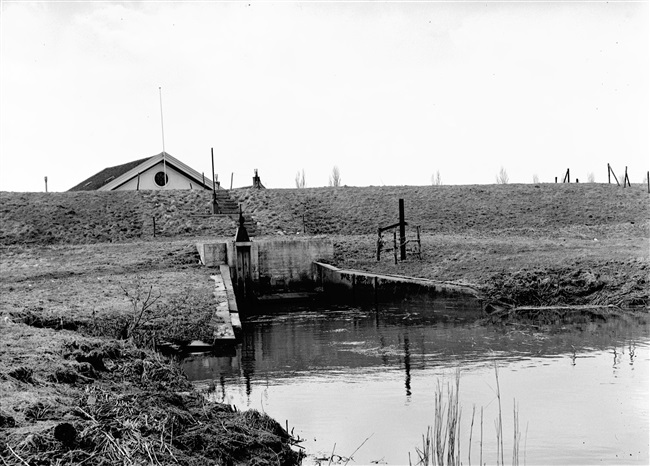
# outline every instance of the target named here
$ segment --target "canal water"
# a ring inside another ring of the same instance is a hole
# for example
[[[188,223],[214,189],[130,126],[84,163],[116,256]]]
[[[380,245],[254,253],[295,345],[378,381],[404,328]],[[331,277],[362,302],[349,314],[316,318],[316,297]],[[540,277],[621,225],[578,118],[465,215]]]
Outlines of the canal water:
[[[210,396],[217,401],[265,412],[305,440],[302,444],[309,455],[304,464],[327,464],[333,451],[335,460],[352,457],[355,464],[415,464],[427,427],[433,425],[436,388],[443,391],[443,403],[460,370],[459,404],[461,411],[461,461],[465,464],[497,464],[496,420],[502,415],[505,464],[512,464],[515,431],[519,432],[518,464],[649,464],[649,395],[650,327],[647,319],[615,319],[609,322],[585,323],[541,331],[512,327],[488,327],[474,324],[478,312],[460,302],[438,301],[431,303],[401,303],[370,308],[315,305],[271,309],[248,319],[244,326],[242,343],[226,355],[192,355],[183,361],[184,372],[200,386],[215,386]],[[497,396],[497,374],[501,404]],[[481,445],[481,411],[483,416]],[[515,412],[519,419],[515,429]]]

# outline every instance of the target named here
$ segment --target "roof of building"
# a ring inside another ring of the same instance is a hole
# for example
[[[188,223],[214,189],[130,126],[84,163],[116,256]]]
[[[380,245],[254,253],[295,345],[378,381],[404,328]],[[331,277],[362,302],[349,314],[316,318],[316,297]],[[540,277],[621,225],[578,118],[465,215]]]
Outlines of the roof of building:
[[[201,186],[207,189],[211,189],[210,185],[206,183],[201,174],[166,152],[113,167],[106,168],[75,186],[68,191],[108,190],[112,190],[118,187],[158,163],[164,159],[167,164],[197,182],[197,185]]]
[[[144,162],[150,159],[152,157],[146,157],[148,158],[141,159],[112,167],[109,167],[104,169],[70,189],[69,191],[88,191],[97,190],[122,175],[135,168]]]

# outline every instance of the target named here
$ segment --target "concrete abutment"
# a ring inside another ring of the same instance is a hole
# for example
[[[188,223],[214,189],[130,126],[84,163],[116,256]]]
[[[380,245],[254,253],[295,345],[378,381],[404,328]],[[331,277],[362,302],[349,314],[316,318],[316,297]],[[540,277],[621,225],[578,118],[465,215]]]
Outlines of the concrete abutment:
[[[208,267],[218,269],[227,297],[215,294],[218,308],[222,309],[226,302],[233,327],[241,326],[239,310],[246,313],[246,308],[264,301],[279,301],[307,295],[318,290],[327,300],[354,304],[388,302],[415,297],[427,299],[448,299],[462,301],[463,305],[473,309],[481,309],[481,296],[478,290],[468,285],[402,276],[379,274],[338,268],[327,263],[333,260],[334,253],[332,240],[324,237],[260,238],[242,243],[224,239],[198,243],[197,248],[203,264]]]

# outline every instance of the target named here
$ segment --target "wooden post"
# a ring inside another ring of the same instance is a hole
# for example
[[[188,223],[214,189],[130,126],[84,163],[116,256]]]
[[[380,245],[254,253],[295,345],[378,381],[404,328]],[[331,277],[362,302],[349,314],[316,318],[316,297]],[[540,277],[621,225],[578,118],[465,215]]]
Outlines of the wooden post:
[[[137,178],[137,183],[136,190],[139,191],[140,177],[140,173],[138,173]]]
[[[647,179],[648,193],[650,193],[650,171],[648,171],[647,174]]]
[[[48,181],[48,177],[46,176],[44,177],[45,185],[45,191],[47,194],[48,190],[48,186],[47,185]]]
[[[608,166],[608,179],[610,179],[610,175],[613,176],[618,186],[620,186],[620,182],[619,182],[617,177],[614,171],[610,165],[609,163]]]
[[[381,254],[382,238],[381,228],[378,227],[377,247],[376,255],[377,261],[380,261]]]
[[[156,235],[156,224],[155,217],[152,217],[153,223],[153,236],[155,239]]]
[[[627,170],[627,165],[625,168],[625,173],[623,187],[626,187],[626,183],[628,187],[632,187],[631,186],[628,175]]]
[[[232,191],[233,183],[234,172],[231,172],[231,179],[230,188]]]
[[[399,198],[399,222],[400,244],[400,260],[406,260],[406,252],[405,231],[404,205],[404,200]]]
[[[394,229],[393,232],[393,245],[394,259],[396,265],[398,261],[397,256],[397,233]]]
[[[211,148],[212,168],[213,198],[213,214],[217,214],[218,212],[218,208],[216,194],[216,190],[214,174],[214,159],[213,148]]]
[[[611,168],[609,163],[607,164],[608,172],[608,184],[611,184]]]
[[[579,179],[577,177],[576,179],[576,183],[579,183]]]
[[[555,178],[555,183],[559,182],[558,181],[557,175]]]

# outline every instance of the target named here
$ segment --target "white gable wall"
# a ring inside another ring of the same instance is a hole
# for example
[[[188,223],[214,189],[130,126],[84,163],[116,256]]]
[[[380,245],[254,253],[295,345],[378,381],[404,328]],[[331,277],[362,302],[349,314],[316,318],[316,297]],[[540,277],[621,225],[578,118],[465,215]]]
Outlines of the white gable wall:
[[[154,180],[155,174],[163,170],[163,163],[160,162],[140,174],[139,189],[144,190],[177,189],[204,189],[195,181],[187,177],[167,164],[166,171],[168,178],[168,182],[165,187],[161,187],[156,184]],[[136,190],[138,185],[138,177],[137,176],[126,182],[114,190]]]

